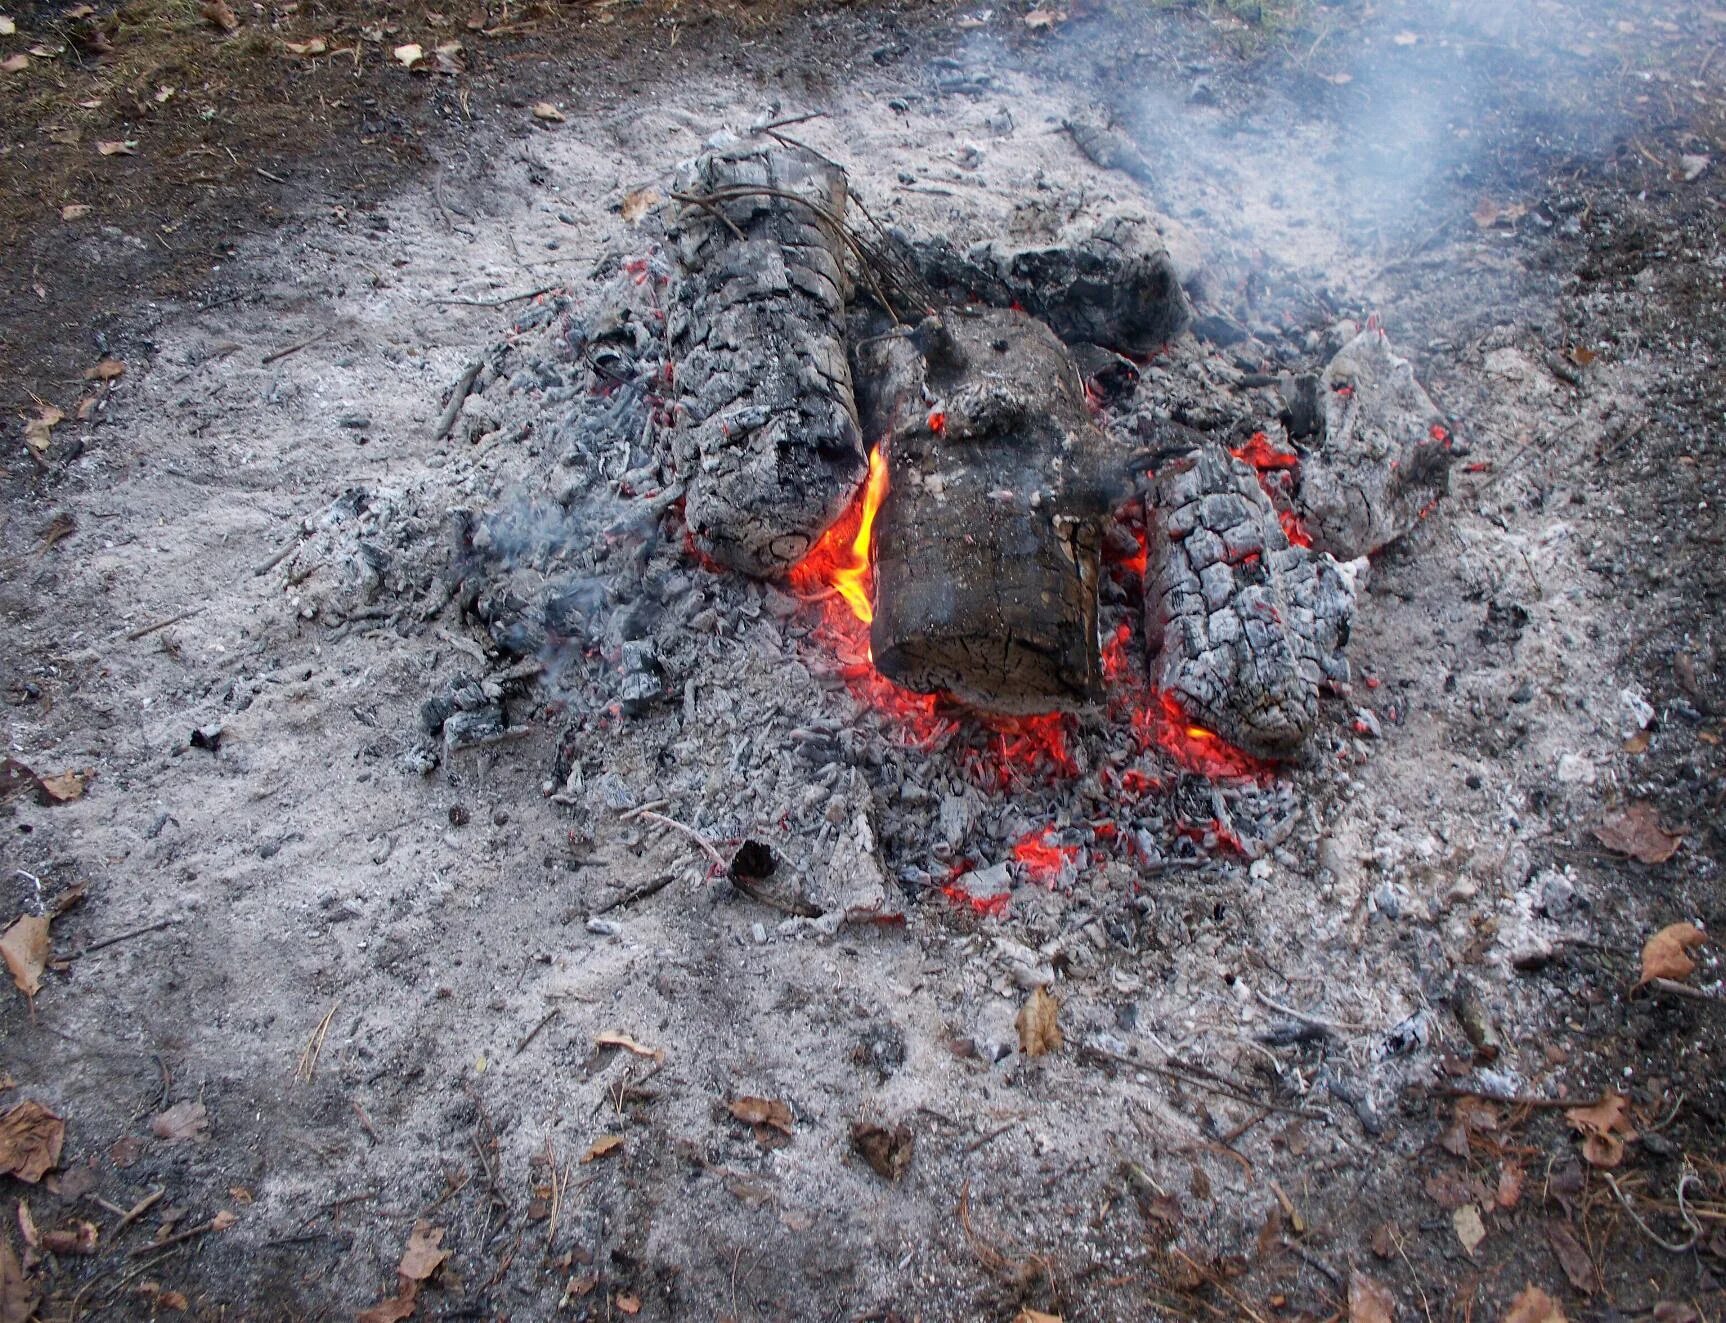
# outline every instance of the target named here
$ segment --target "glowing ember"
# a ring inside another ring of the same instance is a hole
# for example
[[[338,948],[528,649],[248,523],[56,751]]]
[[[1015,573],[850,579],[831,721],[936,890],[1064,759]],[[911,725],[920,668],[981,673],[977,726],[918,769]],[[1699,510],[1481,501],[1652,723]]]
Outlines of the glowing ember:
[[[1230,454],[1251,466],[1257,473],[1260,485],[1276,509],[1281,527],[1291,546],[1312,547],[1312,539],[1303,521],[1290,506],[1289,492],[1299,467],[1299,457],[1293,453],[1279,450],[1270,443],[1265,432],[1253,433],[1246,445],[1231,450]]]
[[[1080,852],[1080,846],[1054,843],[1051,839],[1054,835],[1054,828],[1043,828],[1021,838],[1013,847],[1013,857],[1024,865],[1030,878],[1045,886],[1053,886],[1059,879],[1064,868],[1074,863]]]
[[[1292,470],[1298,467],[1299,459],[1294,453],[1277,450],[1269,441],[1266,433],[1260,431],[1253,434],[1246,445],[1230,450],[1233,456],[1248,464],[1260,473],[1273,470]]]

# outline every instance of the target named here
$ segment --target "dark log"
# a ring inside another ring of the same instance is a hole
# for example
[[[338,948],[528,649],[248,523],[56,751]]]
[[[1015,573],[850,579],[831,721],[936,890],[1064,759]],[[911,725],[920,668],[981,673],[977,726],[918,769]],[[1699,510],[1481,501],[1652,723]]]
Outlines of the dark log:
[[[1145,614],[1155,682],[1195,721],[1252,754],[1282,758],[1295,752],[1317,722],[1320,684],[1347,682],[1346,646],[1354,600],[1354,576],[1361,567],[1340,567],[1330,556],[1291,544],[1253,469],[1220,446],[1206,442],[1188,457],[1158,469],[1147,501],[1146,522],[1150,537]]]
[[[718,561],[756,577],[778,575],[797,563],[849,504],[866,474],[867,458],[857,422],[845,346],[844,311],[850,292],[841,233],[848,190],[843,170],[816,154],[788,146],[747,144],[702,156],[682,172],[676,192],[683,202],[673,233],[682,276],[669,320],[679,399],[679,420],[671,449],[687,486],[685,518],[698,549]]]
[[[1067,344],[1092,343],[1135,355],[1153,354],[1188,328],[1194,315],[1172,258],[1162,247],[1148,217],[1118,212],[1069,230],[1051,242],[1022,243],[993,239],[961,251],[945,239],[907,241],[909,259],[932,289],[955,302],[979,301],[998,307],[1017,306],[1047,323]]]
[[[1101,698],[1101,671],[1096,622],[1100,543],[1109,499],[1102,480],[1108,439],[1092,423],[1073,359],[1046,325],[1018,312],[976,308],[925,321],[913,336],[888,336],[860,343],[857,370],[867,427],[885,436],[890,487],[875,522],[873,660],[883,675],[917,692],[944,692],[987,712],[1025,714],[1083,707]]]
[[[1324,425],[1301,464],[1299,497],[1315,546],[1345,560],[1369,554],[1406,533],[1447,492],[1452,445],[1446,420],[1416,379],[1411,364],[1393,352],[1382,330],[1370,325],[1339,351],[1319,380],[1318,395]]]

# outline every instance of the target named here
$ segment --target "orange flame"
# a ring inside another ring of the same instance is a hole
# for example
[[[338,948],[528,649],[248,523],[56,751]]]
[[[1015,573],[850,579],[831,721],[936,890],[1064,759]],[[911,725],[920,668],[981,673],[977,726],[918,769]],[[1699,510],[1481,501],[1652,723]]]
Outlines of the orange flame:
[[[888,490],[888,470],[884,450],[878,445],[871,450],[868,475],[861,500],[822,536],[808,556],[790,571],[792,587],[806,593],[829,587],[843,597],[856,619],[868,625],[873,620],[871,548],[873,523]]]

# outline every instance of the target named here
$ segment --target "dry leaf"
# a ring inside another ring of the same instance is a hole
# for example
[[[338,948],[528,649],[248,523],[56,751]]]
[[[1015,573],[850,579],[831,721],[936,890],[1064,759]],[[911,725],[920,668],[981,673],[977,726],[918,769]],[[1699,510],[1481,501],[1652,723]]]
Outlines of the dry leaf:
[[[1395,1301],[1389,1289],[1357,1269],[1351,1271],[1348,1292],[1348,1323],[1393,1323],[1395,1316]]]
[[[1472,1257],[1476,1249],[1485,1238],[1486,1232],[1478,1207],[1471,1202],[1454,1211],[1452,1219],[1455,1231],[1466,1252]]]
[[[210,1230],[217,1232],[225,1231],[238,1223],[238,1216],[230,1210],[224,1209],[217,1212],[210,1220],[209,1225]]]
[[[1373,1254],[1379,1258],[1387,1261],[1396,1257],[1400,1232],[1394,1223],[1387,1222],[1381,1224],[1374,1230],[1370,1244]]]
[[[1476,225],[1481,228],[1489,228],[1501,222],[1508,223],[1519,219],[1527,214],[1528,206],[1518,203],[1500,204],[1488,198],[1482,198],[1473,211],[1472,216]]]
[[[16,32],[16,27],[15,20],[7,16],[0,16],[0,36],[14,35]]]
[[[1502,1323],[1568,1323],[1557,1302],[1536,1286],[1528,1286],[1516,1297]]]
[[[228,1189],[229,1196],[239,1204],[252,1204],[255,1200],[255,1195],[245,1186],[233,1186]]]
[[[325,40],[320,37],[314,37],[302,42],[283,42],[284,47],[289,53],[300,56],[314,56],[323,54],[329,49]]]
[[[169,1142],[199,1141],[203,1138],[208,1125],[208,1115],[206,1105],[199,1101],[187,1101],[173,1106],[152,1118],[150,1125],[152,1133],[162,1140]]]
[[[1650,732],[1646,730],[1640,730],[1625,740],[1621,746],[1622,751],[1634,755],[1639,755],[1646,752],[1651,742]]]
[[[28,420],[25,425],[24,440],[27,447],[38,456],[44,454],[49,446],[51,429],[65,418],[64,412],[54,406],[46,404],[39,404],[36,418]]]
[[[21,1264],[7,1234],[0,1229],[0,1323],[27,1323],[35,1314],[37,1299],[35,1289],[25,1275]]]
[[[27,1201],[19,1200],[17,1207],[17,1215],[20,1232],[27,1248],[37,1248],[40,1244],[40,1235]]]
[[[89,1221],[79,1221],[67,1226],[44,1233],[41,1238],[42,1248],[53,1254],[62,1255],[91,1256],[98,1250],[99,1228]]]
[[[50,931],[51,921],[48,916],[23,915],[0,933],[0,957],[19,990],[31,999],[39,992],[51,945]]]
[[[186,1312],[189,1308],[189,1301],[183,1293],[175,1290],[165,1290],[157,1293],[154,1298],[156,1306],[160,1309],[165,1309],[177,1312]]]
[[[1667,926],[1649,939],[1642,950],[1641,975],[1636,986],[1640,987],[1657,978],[1682,981],[1695,971],[1696,963],[1687,952],[1707,942],[1707,934],[1686,921]]]
[[[1614,1168],[1620,1164],[1624,1155],[1624,1142],[1636,1135],[1630,1124],[1628,1097],[1608,1089],[1595,1104],[1567,1109],[1565,1114],[1571,1125],[1584,1135],[1583,1157],[1591,1165],[1602,1168]]]
[[[587,1164],[609,1156],[621,1150],[624,1143],[623,1137],[615,1134],[606,1134],[595,1140],[581,1157],[579,1162]]]
[[[20,72],[27,68],[30,62],[26,54],[18,52],[0,61],[0,73],[15,73]]]
[[[115,1142],[108,1152],[109,1159],[117,1169],[124,1170],[136,1164],[142,1155],[142,1143],[136,1136],[125,1136]]]
[[[392,53],[394,58],[406,67],[411,69],[424,59],[424,51],[421,45],[414,42],[395,47]]]
[[[75,771],[67,771],[40,778],[39,802],[48,805],[74,801],[83,797],[89,774]]]
[[[1576,366],[1585,368],[1593,364],[1599,357],[1598,353],[1584,346],[1572,346],[1565,351],[1565,356]]]
[[[101,361],[93,367],[84,372],[85,379],[101,381],[111,381],[123,376],[127,368],[124,362],[112,359],[106,359]]]
[[[607,1031],[596,1035],[594,1040],[597,1047],[617,1047],[638,1055],[659,1060],[665,1058],[662,1049],[651,1048],[641,1044],[629,1036],[617,1031]]]
[[[851,1131],[852,1147],[874,1172],[889,1181],[896,1182],[902,1177],[912,1158],[914,1149],[914,1136],[908,1126],[902,1124],[891,1128],[872,1123],[860,1121],[853,1124]]]
[[[1418,35],[1412,32],[1403,31],[1394,35],[1392,39],[1393,43],[1398,46],[1412,46],[1419,41]]]
[[[400,1323],[415,1312],[418,1287],[417,1283],[410,1283],[400,1294],[382,1301],[356,1314],[356,1323]]]
[[[0,1175],[12,1175],[29,1184],[38,1183],[44,1174],[57,1165],[64,1142],[65,1127],[61,1119],[37,1101],[25,1099],[0,1116]]]
[[[225,0],[204,0],[200,7],[200,12],[207,21],[225,33],[234,32],[239,26],[239,21]]]
[[[651,207],[662,200],[659,194],[654,189],[645,187],[631,192],[623,199],[620,210],[621,217],[627,223],[633,224],[645,216]]]
[[[443,1228],[433,1227],[428,1221],[420,1220],[414,1224],[408,1243],[398,1267],[399,1276],[407,1281],[420,1282],[429,1279],[448,1258],[450,1252],[439,1247],[445,1232]]]
[[[1034,31],[1051,29],[1068,18],[1068,12],[1046,9],[1037,9],[1027,13],[1023,20],[1026,27]]]
[[[448,41],[439,44],[435,49],[436,63],[440,73],[452,75],[464,72],[464,67],[460,58],[465,47],[458,41]]]
[[[1667,832],[1661,825],[1658,814],[1653,805],[1645,801],[1637,801],[1616,814],[1610,816],[1592,829],[1594,837],[1609,849],[1649,864],[1663,863],[1675,856],[1684,835]]]
[[[793,1133],[793,1118],[789,1108],[783,1101],[751,1096],[740,1096],[728,1104],[730,1114],[738,1120],[750,1125],[777,1130],[788,1136]]]
[[[1015,1019],[1022,1049],[1027,1056],[1037,1057],[1062,1047],[1063,1039],[1057,1020],[1061,1003],[1040,986],[1032,992]]]
[[[533,117],[542,121],[554,123],[565,123],[565,117],[560,110],[550,102],[541,101],[534,104],[531,109]]]
[[[638,1313],[642,1306],[639,1298],[629,1294],[620,1293],[615,1298],[614,1302],[618,1310],[624,1314],[632,1316]]]
[[[1593,1265],[1586,1251],[1568,1224],[1554,1219],[1547,1227],[1548,1240],[1566,1276],[1574,1288],[1585,1294],[1592,1294],[1594,1287]]]
[[[1515,1207],[1521,1196],[1525,1178],[1525,1173],[1519,1164],[1507,1162],[1501,1168],[1495,1194],[1495,1204],[1502,1209],[1509,1209]]]
[[[105,157],[117,155],[135,155],[139,144],[137,140],[112,140],[97,142],[97,148],[99,154]]]
[[[1015,1318],[1013,1323],[1063,1323],[1062,1316],[1043,1312],[1026,1307],[1022,1307],[1020,1312]]]
[[[63,206],[60,213],[62,220],[68,222],[77,220],[89,214],[92,209],[91,205],[74,203]]]

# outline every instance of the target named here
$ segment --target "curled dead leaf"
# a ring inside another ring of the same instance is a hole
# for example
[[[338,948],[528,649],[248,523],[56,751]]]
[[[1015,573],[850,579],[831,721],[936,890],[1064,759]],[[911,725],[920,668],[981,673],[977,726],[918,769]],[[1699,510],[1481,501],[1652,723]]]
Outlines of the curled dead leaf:
[[[1648,939],[1643,948],[1641,958],[1641,976],[1636,986],[1640,987],[1657,978],[1682,981],[1695,971],[1696,963],[1688,953],[1707,942],[1707,933],[1687,922],[1680,922],[1667,926]]]
[[[427,1280],[436,1273],[448,1258],[450,1252],[440,1247],[445,1230],[422,1219],[415,1222],[407,1246],[398,1266],[399,1276],[408,1281],[419,1282]]]
[[[26,54],[19,52],[0,60],[0,73],[16,73],[21,72],[28,67],[30,60]]]
[[[633,224],[639,221],[656,204],[662,200],[657,191],[651,188],[645,187],[633,191],[626,195],[620,207],[621,218],[627,223]]]
[[[394,48],[392,54],[395,59],[409,69],[413,68],[424,59],[424,51],[422,46],[417,43],[407,43]]]
[[[63,221],[68,222],[78,220],[89,214],[92,209],[91,205],[74,203],[67,204],[61,208],[60,214]]]
[[[914,1134],[904,1123],[890,1128],[869,1122],[857,1121],[851,1128],[851,1146],[874,1172],[890,1182],[897,1182],[908,1168],[914,1152]]]
[[[550,102],[541,101],[534,103],[531,109],[534,118],[541,121],[551,123],[564,123],[566,118],[560,110]]]
[[[620,1293],[614,1298],[614,1303],[619,1312],[631,1316],[638,1314],[642,1306],[640,1299],[632,1294]]]
[[[1348,1292],[1349,1323],[1392,1323],[1395,1316],[1395,1299],[1387,1288],[1366,1274],[1357,1269],[1350,1272]]]
[[[63,411],[52,405],[39,404],[36,418],[28,420],[25,425],[24,440],[27,447],[37,456],[45,454],[49,446],[51,429],[65,418]]]
[[[780,1100],[751,1096],[741,1096],[728,1103],[728,1109],[732,1116],[746,1124],[771,1127],[789,1136],[793,1131],[793,1117],[788,1105]]]
[[[48,1252],[59,1255],[84,1256],[94,1255],[98,1250],[99,1230],[95,1224],[88,1221],[79,1221],[41,1234],[41,1246]]]
[[[89,778],[89,773],[69,770],[65,772],[41,777],[38,801],[45,805],[67,803],[82,798]]]
[[[1557,1302],[1539,1288],[1529,1285],[1513,1301],[1509,1311],[1504,1317],[1503,1323],[1568,1323]]]
[[[1066,11],[1039,8],[1026,13],[1023,20],[1026,27],[1034,31],[1050,30],[1068,19],[1069,15]]]
[[[51,918],[46,915],[24,915],[17,919],[0,934],[0,957],[19,990],[32,999],[40,991],[42,975],[46,966],[51,947]]]
[[[120,155],[136,155],[139,144],[138,140],[111,140],[97,142],[97,149],[99,154],[105,157]]]
[[[1487,1234],[1478,1208],[1473,1202],[1456,1209],[1452,1216],[1453,1227],[1460,1243],[1471,1258]]]
[[[664,1053],[662,1049],[645,1046],[626,1034],[614,1031],[606,1031],[596,1035],[594,1041],[599,1048],[617,1047],[634,1054],[658,1060],[664,1060]]]
[[[0,1229],[0,1323],[24,1323],[35,1314],[38,1296],[34,1286],[26,1276],[8,1234]]]
[[[1665,863],[1676,854],[1683,839],[1683,834],[1669,832],[1661,825],[1657,810],[1647,801],[1636,801],[1617,813],[1610,815],[1592,829],[1594,837],[1608,849],[1648,864]]]
[[[188,1101],[174,1105],[152,1118],[150,1125],[152,1133],[166,1142],[182,1142],[203,1140],[208,1126],[208,1113],[205,1104],[200,1101]]]
[[[621,1135],[607,1134],[601,1136],[593,1142],[580,1158],[581,1164],[588,1164],[619,1152],[623,1148],[624,1141]]]
[[[27,1183],[35,1184],[58,1163],[64,1141],[65,1130],[64,1121],[40,1103],[26,1099],[0,1115],[0,1175],[12,1175]]]
[[[99,381],[111,381],[123,376],[126,370],[126,365],[123,361],[111,359],[104,359],[91,368],[86,370],[84,374],[86,379]]]
[[[327,43],[322,37],[313,37],[303,42],[284,41],[283,46],[286,51],[297,56],[315,56],[323,54],[329,49]]]
[[[205,0],[200,6],[200,13],[210,24],[225,33],[232,33],[238,29],[239,21],[226,0]]]
[[[1528,208],[1525,204],[1517,203],[1501,204],[1489,198],[1482,198],[1473,211],[1472,218],[1479,228],[1486,229],[1501,223],[1512,223],[1527,214]]]
[[[1062,1032],[1058,1024],[1060,1002],[1040,986],[1035,989],[1019,1011],[1015,1021],[1022,1049],[1027,1056],[1036,1057],[1059,1049],[1063,1043]]]
[[[1628,1097],[1607,1089],[1596,1103],[1567,1109],[1565,1115],[1570,1124],[1584,1136],[1583,1157],[1590,1165],[1605,1169],[1617,1167],[1623,1160],[1625,1142],[1636,1136],[1630,1122]]]

